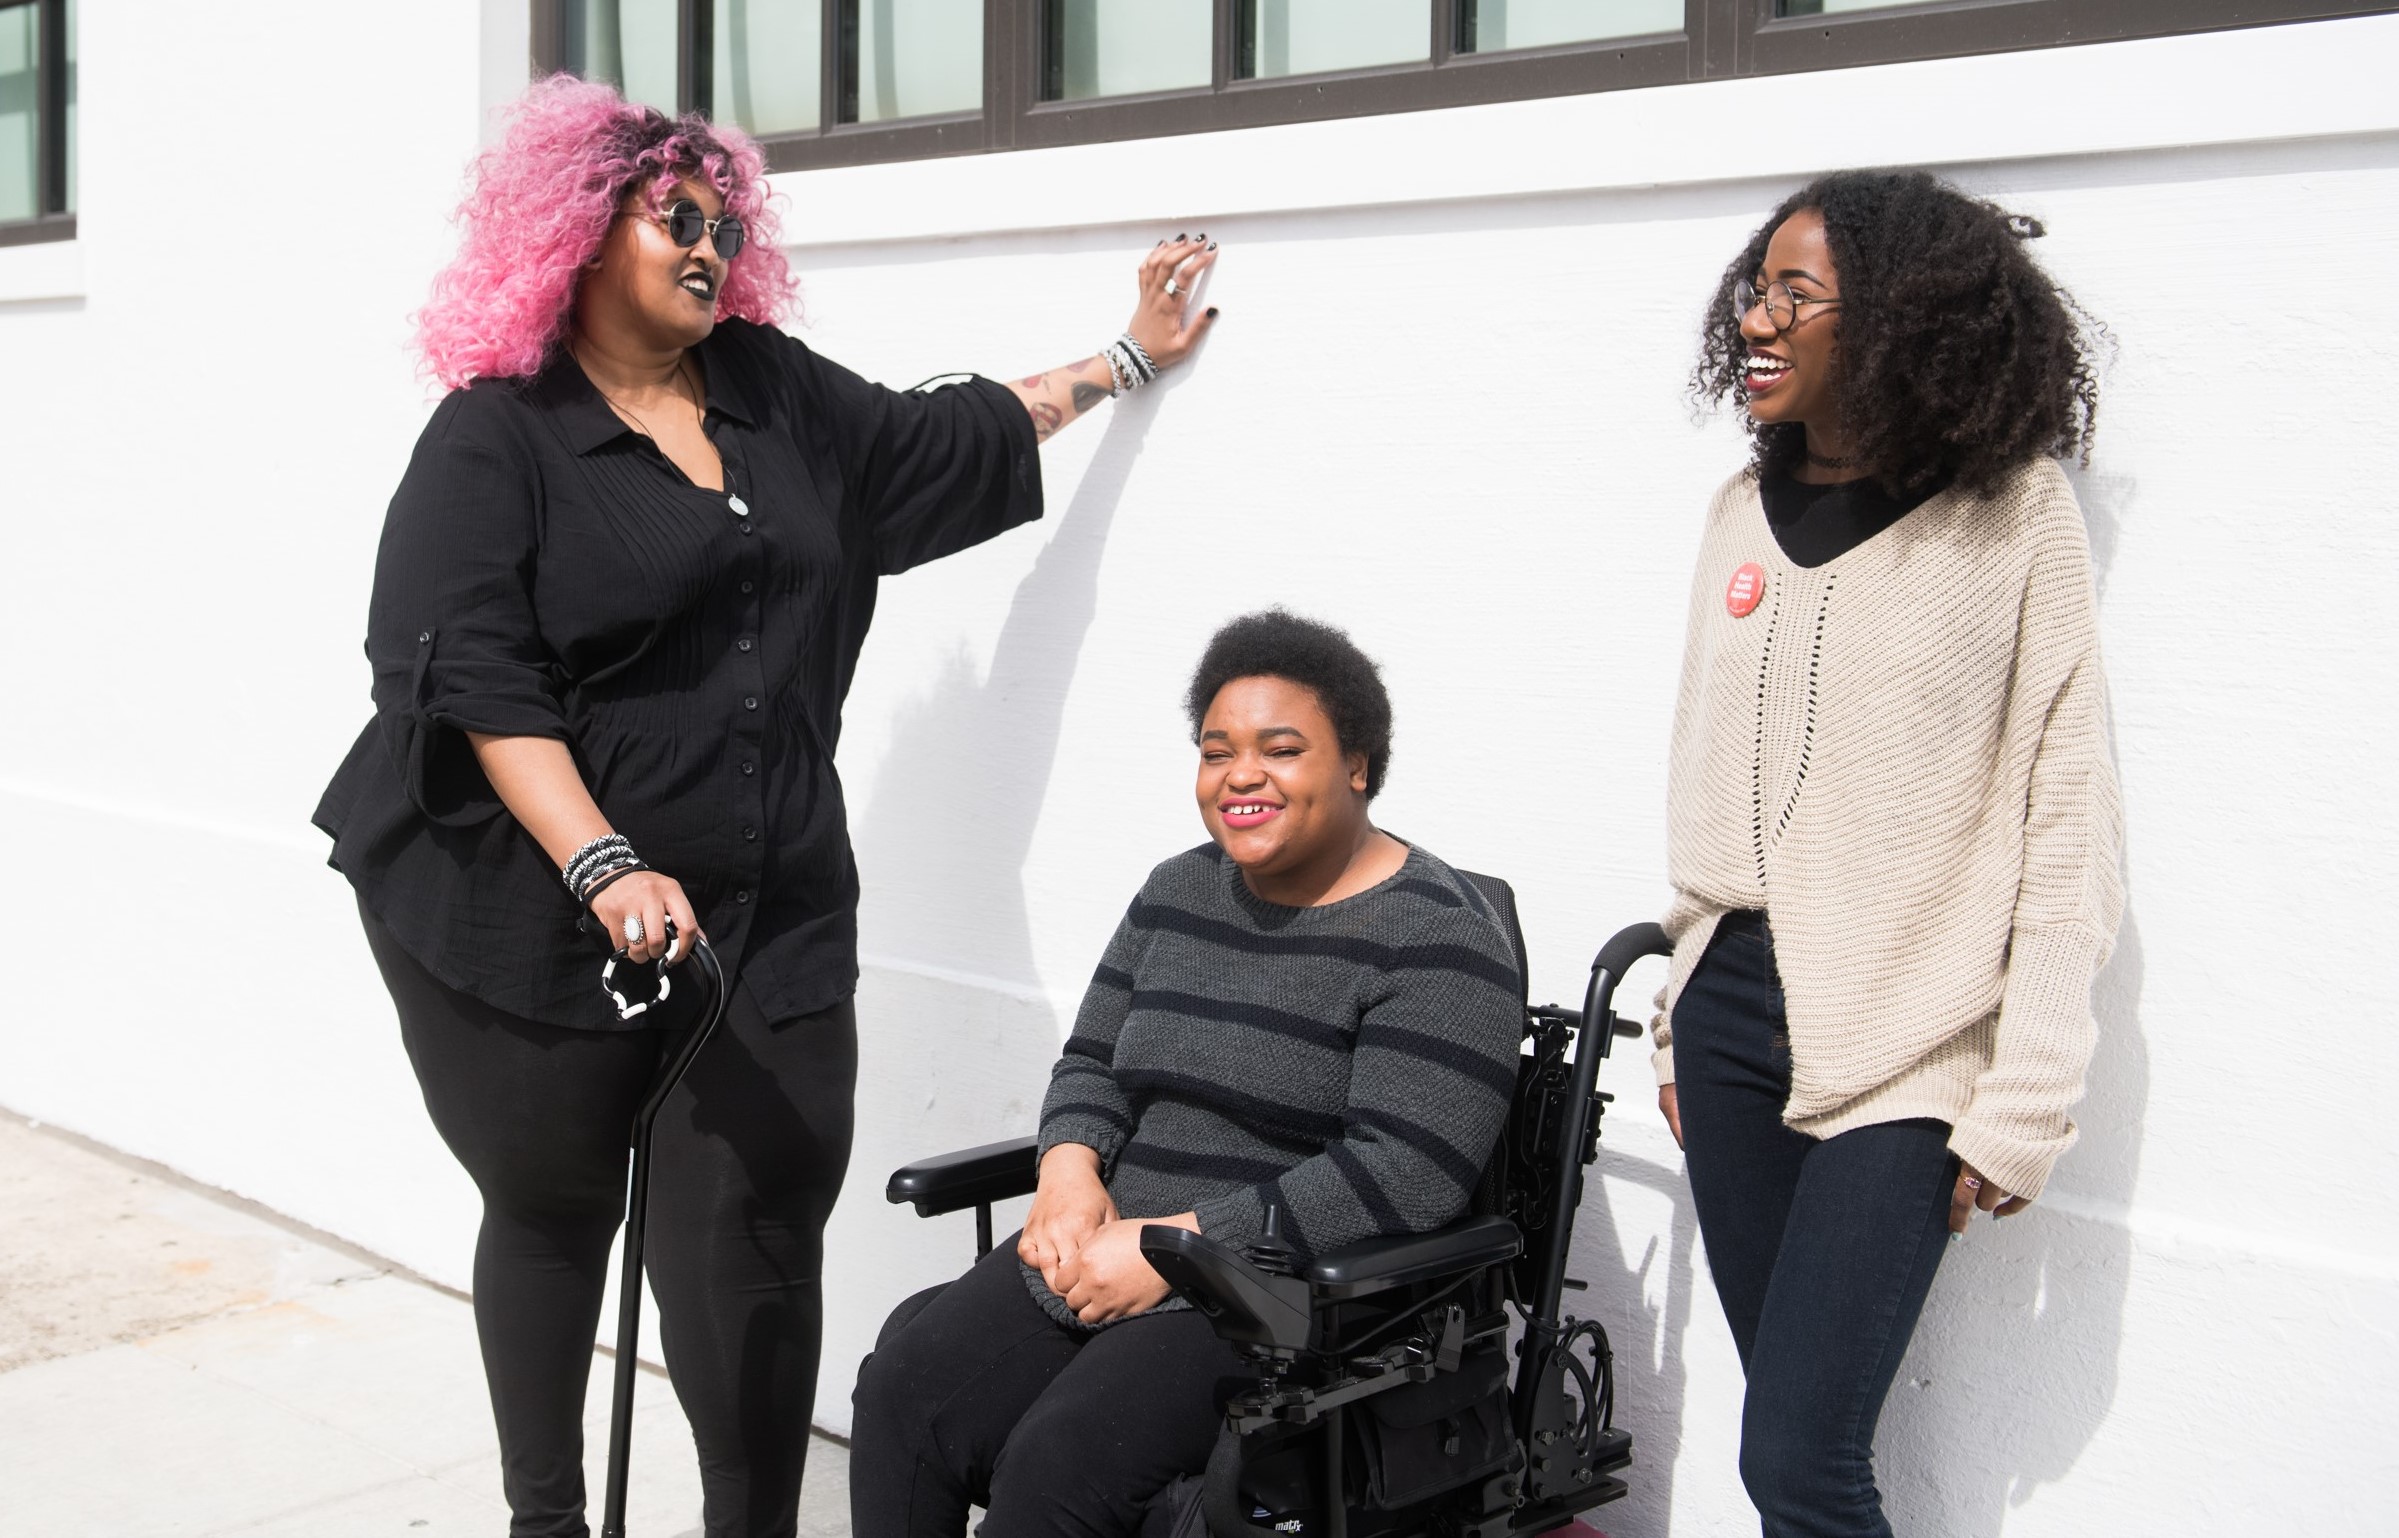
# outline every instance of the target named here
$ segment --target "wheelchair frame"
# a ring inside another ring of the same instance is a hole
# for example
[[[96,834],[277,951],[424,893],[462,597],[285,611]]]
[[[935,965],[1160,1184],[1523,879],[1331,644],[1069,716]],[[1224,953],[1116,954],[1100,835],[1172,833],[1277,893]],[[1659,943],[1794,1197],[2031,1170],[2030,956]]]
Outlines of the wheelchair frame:
[[[1243,1252],[1181,1228],[1150,1224],[1140,1234],[1144,1257],[1258,1369],[1258,1388],[1232,1399],[1201,1502],[1212,1538],[1246,1538],[1275,1529],[1244,1507],[1239,1484],[1246,1454],[1297,1429],[1317,1428],[1315,1487],[1333,1494],[1316,1523],[1281,1528],[1340,1538],[1512,1538],[1549,1531],[1627,1491],[1617,1473],[1632,1462],[1631,1435],[1613,1425],[1613,1364],[1603,1326],[1562,1313],[1573,1227],[1609,1095],[1597,1088],[1597,1072],[1617,1036],[1640,1036],[1642,1027],[1613,1014],[1614,991],[1633,963],[1672,951],[1660,926],[1645,922],[1617,932],[1594,959],[1582,1009],[1527,1005],[1516,1096],[1469,1216],[1435,1232],[1377,1237],[1296,1264],[1269,1211],[1267,1238]],[[1501,1341],[1512,1327],[1504,1304],[1514,1304],[1523,1324],[1507,1399],[1511,1446],[1499,1470],[1390,1509],[1351,1506],[1348,1416],[1388,1391],[1458,1373],[1471,1350]],[[970,1148],[905,1166],[890,1177],[885,1196],[925,1217],[973,1208],[979,1257],[993,1246],[991,1204],[1034,1192],[1036,1137]],[[1512,891],[1496,878],[1471,876],[1502,913],[1524,974],[1525,951]]]

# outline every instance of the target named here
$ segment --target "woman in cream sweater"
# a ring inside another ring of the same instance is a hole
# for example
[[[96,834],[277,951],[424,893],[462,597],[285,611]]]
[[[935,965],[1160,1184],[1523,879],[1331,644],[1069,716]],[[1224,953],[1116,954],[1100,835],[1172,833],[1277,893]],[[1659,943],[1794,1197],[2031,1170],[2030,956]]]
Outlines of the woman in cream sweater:
[[[1704,339],[1699,393],[1745,403],[1755,455],[1712,501],[1692,595],[1669,774],[1672,970],[1656,1027],[1661,1109],[1683,1145],[1709,1263],[1748,1376],[1740,1471],[1769,1538],[1890,1535],[1872,1475],[1873,1427],[1944,1250],[1978,1210],[2005,1218],[2034,1200],[2066,1147],[2094,1037],[2088,987],[2111,946],[2120,910],[2119,826],[2085,526],[2058,457],[2087,447],[2098,397],[2080,312],[2023,250],[2038,229],[1916,172],[1846,172],[1820,179],[1778,207],[1723,276]]]

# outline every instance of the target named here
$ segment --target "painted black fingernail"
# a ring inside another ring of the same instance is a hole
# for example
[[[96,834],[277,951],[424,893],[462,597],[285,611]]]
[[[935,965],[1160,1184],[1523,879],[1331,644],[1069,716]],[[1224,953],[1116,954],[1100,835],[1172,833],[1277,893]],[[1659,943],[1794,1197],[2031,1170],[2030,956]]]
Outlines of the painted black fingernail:
[[[1202,232],[1195,237],[1196,241],[1207,242],[1207,236]]]
[[[1207,245],[1206,249],[1213,250],[1217,248],[1217,243],[1210,241]]]
[[[1212,320],[1216,319],[1219,313],[1219,308],[1211,306],[1204,312],[1207,319]]]
[[[1187,240],[1187,236],[1181,232],[1174,238],[1177,243]]]

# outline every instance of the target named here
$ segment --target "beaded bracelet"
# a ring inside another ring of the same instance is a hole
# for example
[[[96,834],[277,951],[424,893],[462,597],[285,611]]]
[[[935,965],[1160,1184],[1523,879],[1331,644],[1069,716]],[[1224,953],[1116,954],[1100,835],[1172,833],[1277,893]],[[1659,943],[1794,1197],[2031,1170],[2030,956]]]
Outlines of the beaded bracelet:
[[[606,865],[635,857],[631,844],[623,835],[612,832],[600,836],[581,846],[564,865],[560,876],[570,895],[577,894],[593,874]]]
[[[1125,333],[1102,349],[1100,355],[1109,368],[1115,388],[1113,394],[1123,394],[1154,381],[1160,371],[1154,361],[1142,346],[1130,333]]]
[[[579,861],[562,874],[562,882],[571,896],[578,896],[594,876],[637,857],[628,845],[603,851]]]
[[[562,870],[571,870],[601,852],[614,848],[630,848],[629,841],[621,833],[609,832],[598,836],[579,847],[562,866]]]

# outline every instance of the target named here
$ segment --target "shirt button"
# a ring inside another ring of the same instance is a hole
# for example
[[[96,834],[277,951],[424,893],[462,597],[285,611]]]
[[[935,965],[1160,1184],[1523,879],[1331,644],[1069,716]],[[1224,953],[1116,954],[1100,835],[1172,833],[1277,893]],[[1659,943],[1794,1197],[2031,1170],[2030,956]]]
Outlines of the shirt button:
[[[754,582],[745,579],[739,583],[739,591],[743,594],[751,594],[754,590]]]
[[[428,630],[426,631],[421,631],[418,638],[419,644],[428,644],[432,638],[432,632]]]
[[[754,775],[755,771],[754,763],[744,760],[739,766],[739,772],[744,776]]]
[[[738,525],[740,534],[745,537],[755,534],[755,526],[747,521]]]
[[[752,895],[748,889],[740,889],[734,893],[736,904],[748,904]]]
[[[745,709],[755,711],[760,704],[756,696],[745,696],[743,702]]]
[[[745,841],[755,841],[758,836],[757,830],[753,827],[746,827],[742,830]]]
[[[753,649],[753,641],[749,638],[745,637],[737,640],[736,645],[739,652],[748,653]]]

